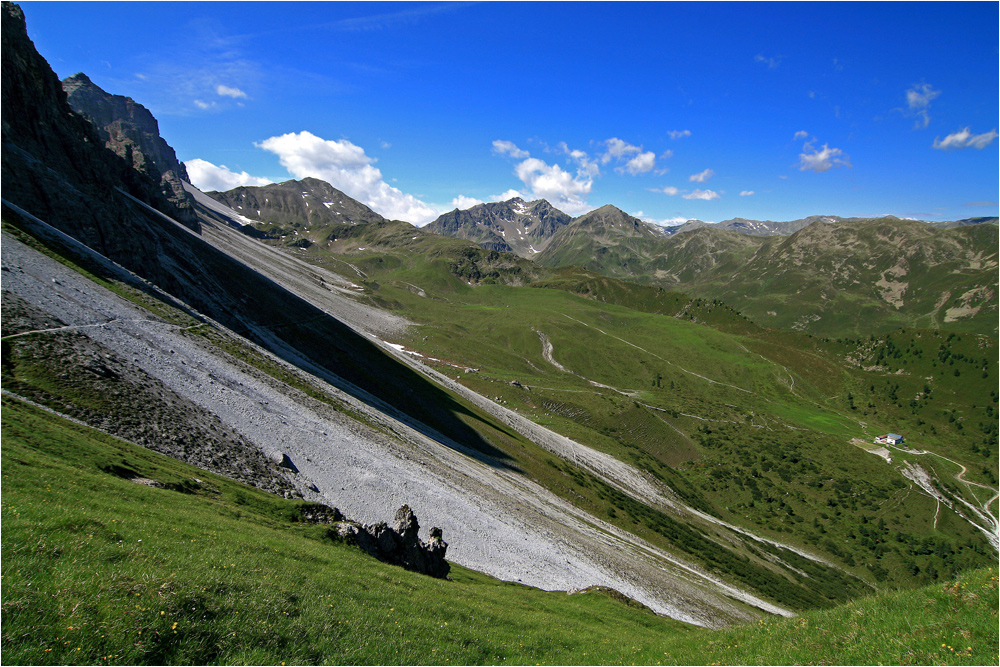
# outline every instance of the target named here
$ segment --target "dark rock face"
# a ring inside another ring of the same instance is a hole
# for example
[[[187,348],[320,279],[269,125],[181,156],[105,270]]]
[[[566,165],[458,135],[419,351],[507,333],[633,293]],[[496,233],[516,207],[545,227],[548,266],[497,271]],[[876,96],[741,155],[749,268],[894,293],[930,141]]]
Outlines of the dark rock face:
[[[371,555],[384,562],[400,566],[406,569],[438,578],[446,578],[451,569],[445,557],[448,544],[442,539],[442,530],[436,526],[430,530],[428,542],[421,541],[418,536],[419,526],[417,518],[409,507],[405,505],[398,510],[392,528],[383,522],[368,526],[347,522],[339,523],[333,533],[336,537],[357,545]]]
[[[444,214],[424,228],[428,231],[452,237],[470,240],[487,249],[499,252],[512,252],[523,257],[529,257],[545,248],[553,235],[570,223],[572,217],[555,208],[544,199],[527,203],[518,197],[507,201],[480,204],[465,210],[458,209]]]
[[[67,95],[67,101],[72,109],[86,118],[93,124],[106,147],[122,158],[137,171],[160,183],[160,189],[164,196],[177,207],[181,221],[193,223],[197,220],[190,195],[183,188],[182,181],[189,181],[186,169],[177,159],[175,152],[159,134],[158,122],[146,108],[131,98],[107,93],[81,72],[62,81],[62,87]]]
[[[3,198],[76,238],[108,257],[130,267],[157,264],[158,247],[142,230],[146,226],[143,216],[121,191],[172,217],[184,218],[173,204],[164,197],[158,183],[107,148],[92,124],[70,108],[59,80],[28,38],[23,12],[17,5],[5,1],[2,5],[2,70],[0,100],[2,123],[2,164]]]

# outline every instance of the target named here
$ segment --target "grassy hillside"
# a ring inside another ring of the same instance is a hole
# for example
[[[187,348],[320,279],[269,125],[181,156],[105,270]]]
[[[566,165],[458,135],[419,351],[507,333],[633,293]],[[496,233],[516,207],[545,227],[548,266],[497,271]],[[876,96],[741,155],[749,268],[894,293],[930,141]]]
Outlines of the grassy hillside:
[[[450,581],[441,581],[382,564],[352,547],[331,540],[324,526],[302,522],[297,505],[82,427],[11,399],[3,398],[3,607],[2,646],[5,664],[345,664],[793,664],[990,664],[997,650],[997,573],[986,569],[924,589],[860,600],[842,608],[717,632],[693,628],[658,616],[609,592],[549,593],[492,579],[455,566]],[[133,481],[119,475],[125,468],[135,473]]]
[[[623,282],[577,269],[550,270],[525,287],[470,282],[457,265],[385,246],[377,250],[341,247],[336,255],[312,247],[305,256],[336,271],[347,262],[364,270],[364,299],[394,306],[420,325],[403,343],[435,368],[537,422],[633,464],[663,479],[694,507],[767,536],[812,550],[874,586],[910,586],[991,562],[994,554],[961,501],[981,507],[996,493],[996,341],[986,336],[913,329],[862,339],[825,339],[759,326],[717,300],[693,299],[655,287]],[[545,458],[515,456],[522,468],[564,496],[660,544],[679,544],[667,525],[581,475],[545,464]],[[919,492],[903,474],[908,464],[926,469],[955,508],[946,519],[936,515],[937,501]],[[875,435],[891,431],[905,433],[911,450],[892,453],[892,464],[867,452]],[[474,268],[491,252],[468,248],[461,250]],[[762,589],[759,574],[744,573],[740,580]]]
[[[680,290],[689,295],[723,301],[758,322],[772,326],[830,336],[880,334],[901,327],[933,328],[996,335],[997,293],[997,225],[988,223],[940,230],[916,221],[888,218],[814,223],[789,236],[761,238],[714,228],[702,228],[664,238],[637,236],[611,224],[601,231],[577,229],[574,223],[562,231],[537,260],[548,267],[575,265],[609,276]]]

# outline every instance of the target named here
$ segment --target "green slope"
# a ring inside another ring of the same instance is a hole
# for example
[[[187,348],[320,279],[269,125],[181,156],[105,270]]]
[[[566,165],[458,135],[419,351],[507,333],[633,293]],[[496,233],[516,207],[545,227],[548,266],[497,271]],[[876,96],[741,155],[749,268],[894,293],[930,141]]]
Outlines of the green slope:
[[[860,600],[841,608],[716,632],[698,629],[659,617],[607,591],[569,595],[500,582],[455,566],[450,581],[441,581],[388,566],[328,537],[324,526],[298,521],[297,504],[242,486],[4,397],[2,539],[3,610],[2,647],[5,664],[827,664],[990,664],[997,651],[997,573],[991,568],[923,589]],[[113,473],[122,466],[165,486],[159,488],[135,483]]]
[[[623,282],[576,269],[545,271],[526,287],[469,281],[470,267],[481,270],[488,255],[503,261],[504,254],[469,248],[461,250],[470,264],[442,261],[442,254],[343,245],[336,254],[312,247],[305,256],[336,271],[347,262],[365,271],[363,300],[392,305],[420,325],[410,338],[397,340],[440,371],[537,422],[637,466],[664,480],[694,507],[761,534],[811,550],[874,586],[911,586],[991,561],[993,552],[958,498],[980,507],[995,493],[997,452],[995,371],[996,341],[986,336],[913,329],[877,337],[831,340],[759,326],[717,300],[693,299],[655,287]],[[659,544],[680,546],[661,521],[584,477],[534,456],[514,455],[522,469],[573,501]],[[960,512],[935,521],[936,501],[920,493],[902,473],[907,461],[927,469]],[[927,449],[950,459],[895,451],[892,465],[865,451],[876,434],[902,431],[914,449]],[[690,543],[681,549],[701,560],[708,556]],[[745,572],[737,578],[751,586],[760,573]],[[955,480],[959,463],[969,468],[963,483]],[[452,241],[427,238],[420,243],[446,245]]]
[[[618,222],[584,226],[575,221],[559,233],[537,260],[547,267],[575,265],[609,276],[677,289],[693,296],[724,301],[761,324],[830,336],[859,335],[885,332],[900,327],[940,328],[997,335],[997,225],[988,223],[940,230],[915,220],[887,219],[818,221],[787,237],[754,237],[732,231],[704,227],[665,238],[631,232]]]

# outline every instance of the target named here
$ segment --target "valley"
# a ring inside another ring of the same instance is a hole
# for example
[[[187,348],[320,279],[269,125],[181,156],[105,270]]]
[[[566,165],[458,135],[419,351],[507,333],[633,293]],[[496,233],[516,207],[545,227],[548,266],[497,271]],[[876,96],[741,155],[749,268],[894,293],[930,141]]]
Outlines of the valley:
[[[207,193],[194,187],[148,111],[134,100],[104,92],[82,73],[61,82],[34,49],[18,6],[4,3],[2,292],[4,651],[14,664],[220,662],[326,662],[521,662],[690,662],[708,645],[722,661],[748,662],[709,639],[840,613],[893,596],[920,595],[960,613],[970,662],[996,648],[995,596],[998,541],[997,230],[995,218],[934,226],[919,221],[821,216],[785,223],[737,219],[715,227],[693,222],[671,233],[607,205],[573,218],[542,199],[477,204],[421,228],[383,216],[316,177]],[[449,579],[407,571],[366,548],[357,531],[380,535],[403,506],[421,519],[420,539],[446,541]],[[941,635],[917,628],[935,641],[913,654],[868,646],[873,660],[927,658]],[[108,629],[75,650],[63,629]],[[875,437],[902,432],[903,443],[876,448]],[[966,599],[955,582],[972,580],[981,593]],[[394,654],[380,653],[379,638],[389,632]]]

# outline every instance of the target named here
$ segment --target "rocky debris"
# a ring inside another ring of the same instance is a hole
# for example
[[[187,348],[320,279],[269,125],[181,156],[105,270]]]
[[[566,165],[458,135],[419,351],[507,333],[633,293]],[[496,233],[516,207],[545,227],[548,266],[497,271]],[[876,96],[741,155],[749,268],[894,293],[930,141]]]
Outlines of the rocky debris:
[[[330,507],[320,503],[303,503],[298,508],[301,520],[308,523],[319,524],[333,524],[345,521],[345,517],[339,509],[335,507]]]
[[[340,522],[332,531],[333,535],[349,543],[355,544],[374,557],[384,562],[400,566],[406,569],[438,578],[446,578],[451,569],[445,557],[448,545],[442,538],[442,530],[436,526],[429,531],[429,539],[425,542],[420,540],[418,536],[419,526],[417,518],[410,508],[404,504],[396,513],[393,528],[382,522],[371,525],[365,525],[352,522]]]
[[[67,329],[11,339],[4,342],[3,381],[4,389],[113,435],[201,468],[287,498],[301,497],[302,493],[288,477],[297,470],[281,451],[277,460],[271,459],[212,414],[176,393],[123,358],[77,331]],[[34,331],[64,324],[27,303],[15,294],[5,293],[0,308],[6,334],[8,320],[23,332]],[[117,470],[119,476],[131,478]]]

